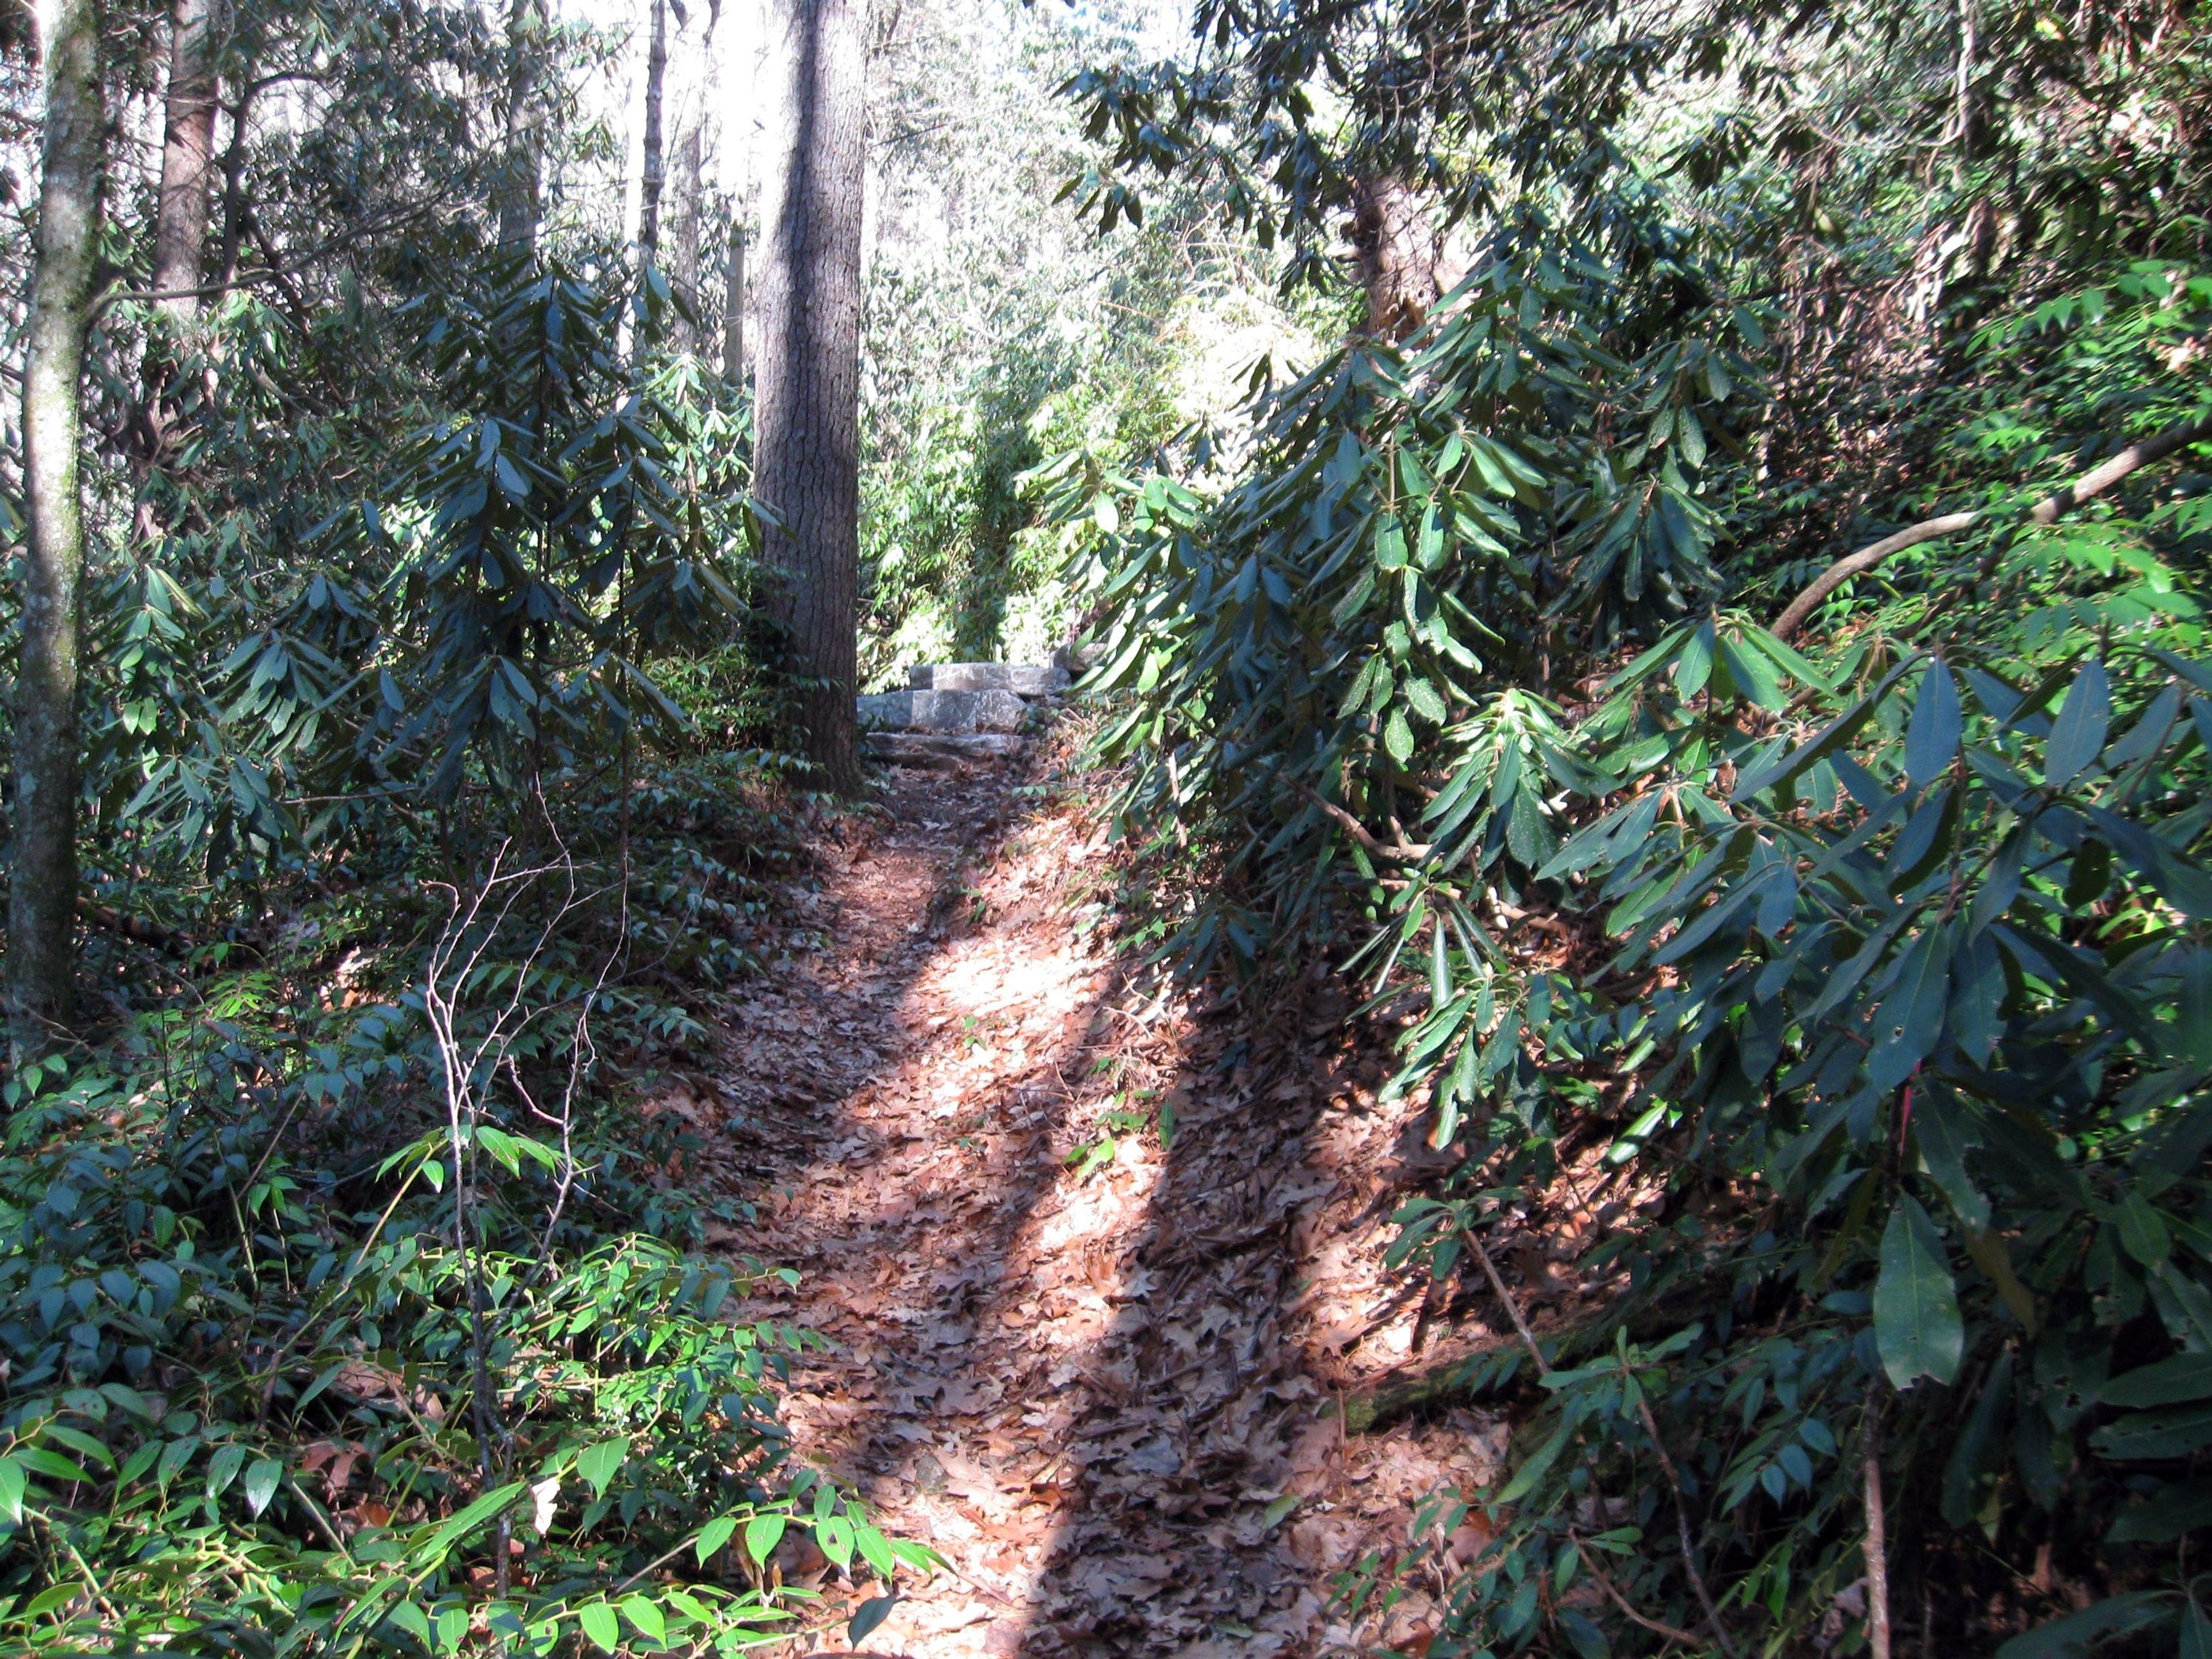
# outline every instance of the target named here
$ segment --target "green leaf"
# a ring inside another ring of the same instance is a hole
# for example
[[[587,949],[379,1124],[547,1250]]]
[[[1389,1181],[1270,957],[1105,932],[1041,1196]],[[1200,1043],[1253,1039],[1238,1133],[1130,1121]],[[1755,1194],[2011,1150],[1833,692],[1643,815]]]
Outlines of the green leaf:
[[[595,1497],[603,1497],[609,1485],[627,1458],[631,1444],[626,1437],[599,1443],[579,1454],[575,1466],[577,1472],[592,1487]]]
[[[2068,691],[2063,706],[2056,719],[2045,749],[2045,781],[2049,787],[2058,787],[2071,781],[2102,751],[2110,721],[2110,686],[2102,662],[2093,659],[2084,664]]]
[[[626,1598],[620,1605],[621,1613],[643,1634],[655,1642],[665,1641],[666,1632],[665,1615],[659,1605],[645,1595],[634,1595]]]
[[[695,1551],[698,1562],[702,1565],[727,1544],[739,1525],[736,1516],[724,1516],[713,1519],[703,1527],[695,1546]]]
[[[2130,1255],[2146,1267],[2155,1267],[2166,1260],[2172,1249],[2171,1235],[2155,1209],[2138,1193],[2130,1191],[2116,1206],[2118,1229],[2121,1241]]]
[[[1674,665],[1674,675],[1678,694],[1686,700],[1704,690],[1711,674],[1717,647],[1715,630],[1710,620],[1699,626],[1686,641]]]
[[[1872,1301],[1877,1347],[1885,1370],[1894,1385],[1903,1389],[1923,1375],[1946,1385],[1955,1379],[1963,1352],[1963,1325],[1942,1243],[1931,1220],[1916,1200],[1904,1194],[1892,1212],[1881,1241],[1880,1273]]]
[[[1907,777],[1914,788],[1923,787],[1954,764],[1961,738],[1961,709],[1956,687],[1947,665],[1940,659],[1931,662],[1922,681],[1907,732],[1905,752]]]
[[[579,1626],[586,1636],[603,1650],[611,1654],[616,1651],[620,1638],[620,1626],[615,1607],[602,1601],[577,1609],[576,1616]]]
[[[1929,929],[1913,940],[1893,983],[1871,1018],[1872,1047],[1866,1066],[1868,1079],[1876,1090],[1889,1091],[1903,1084],[1933,1048],[1941,1033],[1948,1000],[1949,933]]]
[[[2106,1382],[2097,1396],[2103,1404],[2130,1408],[2143,1408],[2191,1401],[2212,1397],[2212,1353],[2182,1353],[2127,1372]]]
[[[2186,1457],[2212,1443],[2212,1406],[2201,1402],[2162,1411],[2132,1413],[2102,1427],[2091,1436],[2091,1445],[2100,1455],[2120,1462],[2160,1461]]]
[[[2212,1621],[2197,1603],[2192,1594],[2185,1591],[2178,1659],[2212,1659]]]
[[[527,1483],[517,1481],[483,1495],[455,1516],[441,1524],[428,1540],[410,1552],[410,1559],[422,1570],[430,1570],[441,1564],[451,1547],[465,1535],[496,1516],[527,1492]]]
[[[2124,1510],[2106,1534],[2107,1541],[2117,1543],[2164,1543],[2212,1525],[2212,1480],[2199,1480],[2165,1485],[2146,1502]]]
[[[219,1496],[234,1480],[245,1462],[247,1449],[240,1443],[230,1443],[221,1446],[210,1458],[205,1489],[210,1497]]]
[[[1573,1427],[1571,1422],[1563,1421],[1547,1443],[1523,1463],[1495,1501],[1500,1505],[1513,1503],[1536,1486],[1568,1443]]]
[[[1929,1171],[1966,1227],[1978,1232],[1989,1224],[1989,1203],[1974,1186],[1965,1168],[1965,1152],[1972,1143],[1963,1114],[1947,1091],[1929,1088],[1919,1099],[1912,1130],[1914,1139]]]
[[[428,1647],[432,1644],[430,1625],[427,1615],[418,1604],[411,1601],[404,1601],[394,1606],[386,1616],[391,1622],[398,1626]]]
[[[870,1598],[862,1602],[848,1622],[848,1643],[855,1646],[880,1626],[897,1605],[896,1596],[886,1595]]]
[[[1395,763],[1403,767],[1409,760],[1414,746],[1414,737],[1402,706],[1392,708],[1383,734],[1383,747]]]
[[[21,1462],[13,1455],[0,1458],[0,1520],[14,1526],[21,1526],[23,1520],[23,1505],[27,1486],[26,1473]]]
[[[896,1576],[896,1560],[884,1535],[875,1527],[863,1524],[854,1528],[855,1546],[860,1556],[884,1583],[890,1583]]]
[[[2165,1592],[2139,1591],[2100,1601],[2084,1610],[2011,1638],[1997,1650],[1996,1659],[2078,1659],[2101,1644],[2168,1617],[2169,1595]]]
[[[746,1552],[757,1565],[765,1566],[770,1553],[781,1540],[787,1527],[787,1517],[780,1512],[756,1516],[746,1524],[744,1538]]]
[[[265,1510],[273,1498],[282,1477],[283,1467],[276,1459],[262,1458],[256,1461],[246,1472],[242,1491],[251,1514],[257,1517]]]

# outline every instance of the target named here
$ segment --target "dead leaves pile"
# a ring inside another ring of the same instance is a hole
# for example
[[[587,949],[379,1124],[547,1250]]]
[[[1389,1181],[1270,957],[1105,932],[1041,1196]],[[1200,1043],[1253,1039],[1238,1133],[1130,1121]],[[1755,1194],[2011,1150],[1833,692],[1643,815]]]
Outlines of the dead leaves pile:
[[[755,1206],[724,1243],[801,1278],[796,1291],[766,1279],[744,1315],[805,1323],[830,1341],[802,1359],[784,1406],[799,1455],[858,1487],[885,1528],[933,1545],[956,1569],[915,1588],[867,1641],[872,1652],[914,1656],[1301,1656],[1419,1636],[1436,1611],[1420,1583],[1387,1617],[1356,1628],[1329,1599],[1332,1579],[1371,1554],[1403,1553],[1419,1504],[1441,1486],[1487,1480],[1504,1450],[1503,1429],[1473,1413],[1346,1439],[1344,1399],[1447,1345],[1488,1339],[1477,1319],[1446,1334],[1424,1310],[1424,1278],[1384,1268],[1388,1213],[1434,1172],[1411,1106],[1376,1103],[1382,1063],[1345,1035],[1342,1006],[1321,983],[1275,995],[1264,1010],[1130,985],[1101,921],[1116,849],[1080,804],[1029,805],[1007,771],[894,776],[884,821],[848,823],[799,912],[827,947],[789,961],[729,1009],[722,1064],[667,1098],[710,1142],[700,1178]],[[798,1646],[842,1650],[835,1627]]]

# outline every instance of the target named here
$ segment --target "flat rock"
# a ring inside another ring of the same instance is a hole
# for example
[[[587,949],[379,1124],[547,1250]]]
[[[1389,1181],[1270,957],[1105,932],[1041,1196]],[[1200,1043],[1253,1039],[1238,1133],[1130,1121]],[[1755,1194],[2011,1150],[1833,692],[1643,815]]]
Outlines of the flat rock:
[[[990,663],[916,665],[909,671],[909,687],[917,691],[954,692],[1007,691],[1026,698],[1049,696],[1065,688],[1070,678],[1065,667],[1055,665],[1027,665]]]

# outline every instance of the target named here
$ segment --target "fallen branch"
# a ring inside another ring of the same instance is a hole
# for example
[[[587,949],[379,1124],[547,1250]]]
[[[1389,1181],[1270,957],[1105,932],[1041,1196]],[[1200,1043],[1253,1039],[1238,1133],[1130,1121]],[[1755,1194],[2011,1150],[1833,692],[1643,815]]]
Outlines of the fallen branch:
[[[80,916],[88,925],[175,956],[187,955],[194,947],[194,941],[185,935],[152,921],[120,911],[114,907],[82,899],[77,908]]]
[[[1942,514],[1905,528],[1836,562],[1797,595],[1776,619],[1771,630],[1782,640],[1790,640],[1815,609],[1844,581],[1878,565],[1893,554],[1923,543],[1963,532],[1990,520],[1995,514],[1986,509]],[[2075,507],[2100,495],[2135,471],[2212,435],[2212,414],[2176,425],[2154,437],[2128,447],[2036,504],[2027,515],[2033,523],[2048,525]]]

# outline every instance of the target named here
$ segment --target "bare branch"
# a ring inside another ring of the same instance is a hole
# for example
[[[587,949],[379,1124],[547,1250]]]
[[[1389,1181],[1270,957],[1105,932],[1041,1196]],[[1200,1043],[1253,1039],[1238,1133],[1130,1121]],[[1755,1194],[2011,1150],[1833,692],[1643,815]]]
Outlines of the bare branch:
[[[1943,514],[1905,528],[1834,562],[1791,601],[1771,625],[1771,631],[1784,641],[1793,637],[1811,613],[1844,581],[1876,566],[1894,553],[1920,544],[1963,532],[1996,516],[1986,509]],[[2212,415],[2205,415],[2171,428],[2158,435],[2130,447],[2093,468],[2037,504],[2027,516],[2033,523],[2047,526],[2074,507],[2099,496],[2136,471],[2212,435]]]

